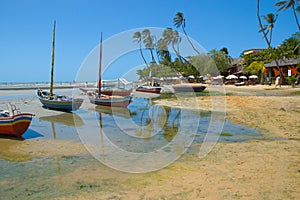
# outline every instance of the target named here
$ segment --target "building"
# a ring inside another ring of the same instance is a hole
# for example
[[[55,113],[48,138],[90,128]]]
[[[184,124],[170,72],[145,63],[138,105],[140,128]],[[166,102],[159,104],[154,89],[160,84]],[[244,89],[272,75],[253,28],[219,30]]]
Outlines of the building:
[[[299,75],[300,75],[300,68],[297,68],[298,63],[300,63],[300,56],[299,58],[293,59],[278,60],[278,63],[280,70],[284,76]],[[275,61],[265,64],[265,66],[266,70],[265,71],[266,76],[271,77],[276,77],[280,75],[280,74]]]

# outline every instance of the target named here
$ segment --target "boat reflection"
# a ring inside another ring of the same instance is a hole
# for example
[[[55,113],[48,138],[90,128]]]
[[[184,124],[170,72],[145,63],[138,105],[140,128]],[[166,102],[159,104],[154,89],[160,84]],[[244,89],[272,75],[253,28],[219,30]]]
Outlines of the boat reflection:
[[[68,126],[83,126],[84,124],[84,123],[80,116],[74,113],[62,113],[62,114],[51,116],[40,117],[39,119],[41,122],[46,121],[54,123],[62,124]]]
[[[146,145],[150,146],[158,141],[162,144],[163,143],[167,143],[173,140],[173,138],[177,135],[180,122],[181,110],[169,107],[158,106],[153,104],[151,99],[139,99],[139,102],[133,102],[129,108],[110,108],[103,106],[99,106],[95,107],[95,111],[97,112],[99,121],[98,128],[100,128],[100,132],[104,132],[107,137],[111,140],[117,141],[123,145],[126,145],[126,141],[130,142],[134,141],[135,144]],[[144,143],[140,140],[149,141]],[[101,133],[101,137],[103,137],[103,133]],[[148,144],[146,143],[151,142]]]
[[[104,106],[96,105],[94,111],[96,112],[109,115],[112,116],[116,116],[126,118],[131,118],[131,111],[126,107],[112,107]]]
[[[41,122],[46,121],[51,123],[51,127],[53,140],[59,139],[58,138],[58,137],[56,129],[56,124],[64,125],[70,127],[79,127],[84,126],[84,123],[80,116],[74,113],[63,113],[58,115],[52,116],[40,117],[39,119]],[[55,160],[57,169],[58,181],[59,188],[63,188],[63,181],[62,170],[61,157],[60,155],[55,155]]]

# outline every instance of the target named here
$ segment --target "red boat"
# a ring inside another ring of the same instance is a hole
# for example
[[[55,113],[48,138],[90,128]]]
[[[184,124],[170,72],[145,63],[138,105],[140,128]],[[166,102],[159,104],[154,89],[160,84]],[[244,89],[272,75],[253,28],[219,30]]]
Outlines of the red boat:
[[[1,110],[0,115],[0,134],[3,135],[17,137],[22,137],[22,136],[28,128],[34,115],[35,114],[25,113],[20,113],[14,114],[14,111],[16,110],[11,109],[12,107],[13,106],[9,105],[9,111]]]

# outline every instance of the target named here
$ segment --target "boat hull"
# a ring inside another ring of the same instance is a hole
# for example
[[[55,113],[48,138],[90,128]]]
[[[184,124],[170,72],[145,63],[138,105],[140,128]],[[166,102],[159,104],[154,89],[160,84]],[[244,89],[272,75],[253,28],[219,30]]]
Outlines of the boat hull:
[[[112,96],[129,96],[131,94],[132,90],[132,89],[113,88],[111,89],[107,89],[101,90],[101,94]],[[94,95],[92,94],[96,94],[98,93],[98,89],[83,88],[79,88],[80,90],[89,96]]]
[[[74,99],[70,101],[65,101],[49,100],[41,98],[39,98],[41,103],[42,103],[43,107],[50,109],[56,110],[69,111],[74,111],[80,108],[81,105],[83,101],[83,99]]]
[[[129,90],[123,89],[109,89],[101,91],[102,94],[112,96],[129,96],[131,94],[132,90],[130,88]]]
[[[42,95],[42,91],[38,90],[37,94],[41,103],[42,103],[43,107],[50,109],[64,111],[68,111],[66,112],[73,111],[79,109],[83,102],[83,99],[79,98],[69,98],[63,97],[65,98],[53,98],[45,97],[47,93],[44,92],[44,95]]]
[[[23,114],[18,114],[8,117],[0,117],[0,134],[3,135],[15,137],[22,137],[22,136],[26,131],[30,125],[32,118],[35,115],[28,113],[21,113]]]
[[[89,98],[91,103],[98,105],[104,106],[117,107],[127,107],[131,102],[131,97],[129,96],[114,98],[116,97],[109,96],[109,98],[106,97],[106,98],[91,97]]]
[[[175,93],[188,92],[201,92],[207,87],[200,85],[202,86],[188,85],[174,85],[173,88]]]
[[[152,87],[148,86],[150,87],[146,86],[148,87],[144,86],[141,86],[135,89],[137,90],[135,91],[140,92],[144,92],[151,93],[160,94],[162,88],[160,87]]]

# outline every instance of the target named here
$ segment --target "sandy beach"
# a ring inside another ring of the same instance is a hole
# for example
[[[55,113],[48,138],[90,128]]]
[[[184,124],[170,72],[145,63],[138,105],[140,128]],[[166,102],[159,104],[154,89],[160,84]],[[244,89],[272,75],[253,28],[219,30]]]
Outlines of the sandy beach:
[[[6,140],[1,140],[0,154],[12,162],[38,159],[41,163],[50,158],[64,160],[66,166],[72,166],[69,170],[47,177],[59,185],[62,190],[56,191],[57,195],[42,198],[42,185],[36,186],[35,191],[41,196],[28,196],[27,199],[35,199],[70,200],[76,199],[80,200],[97,199],[132,199],[136,200],[149,199],[260,199],[300,199],[300,95],[295,94],[300,88],[293,88],[286,86],[276,89],[271,86],[244,86],[240,87],[224,85],[226,96],[200,96],[183,99],[191,110],[196,106],[206,111],[218,111],[212,104],[212,98],[217,101],[222,98],[226,100],[226,118],[235,123],[261,130],[264,138],[257,140],[251,140],[244,142],[227,142],[217,143],[209,154],[200,160],[197,153],[186,153],[179,160],[160,170],[143,174],[132,174],[120,172],[105,166],[91,157],[81,142],[60,140],[42,139],[34,139],[22,141]],[[33,112],[37,118],[45,116],[58,115],[57,111],[42,109],[36,96],[17,99],[1,100],[1,102],[10,102],[15,104],[24,112]],[[164,99],[155,101],[156,105],[179,106],[177,100]],[[23,185],[19,191],[25,190],[23,194],[16,196],[13,191],[7,191],[6,200],[15,195],[14,199],[24,199],[24,195],[29,193]],[[74,158],[82,158],[87,159],[89,165],[76,165],[79,161]],[[192,148],[199,149],[202,144],[194,144]],[[1,95],[9,94],[9,91],[2,91]],[[6,182],[0,180],[0,186],[4,186]],[[208,87],[208,91],[214,91],[214,87]],[[85,102],[84,107],[88,108],[89,104]]]

